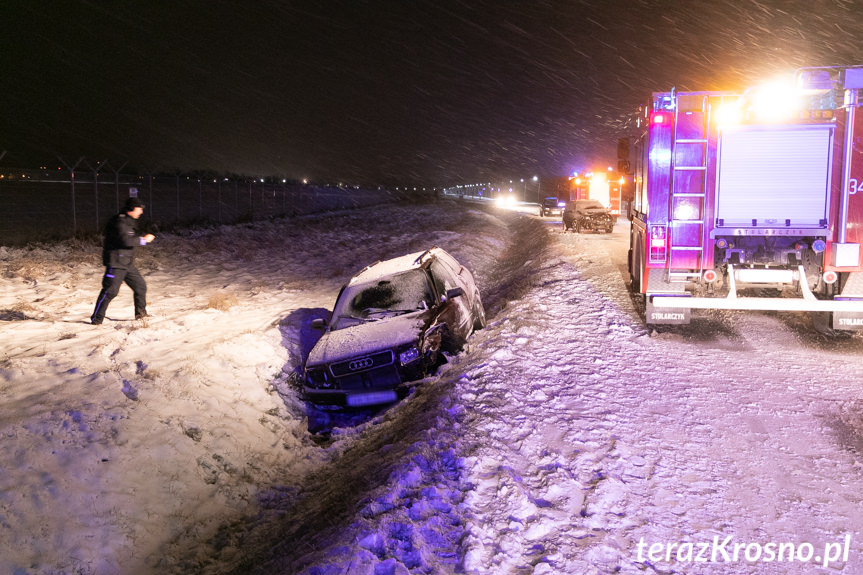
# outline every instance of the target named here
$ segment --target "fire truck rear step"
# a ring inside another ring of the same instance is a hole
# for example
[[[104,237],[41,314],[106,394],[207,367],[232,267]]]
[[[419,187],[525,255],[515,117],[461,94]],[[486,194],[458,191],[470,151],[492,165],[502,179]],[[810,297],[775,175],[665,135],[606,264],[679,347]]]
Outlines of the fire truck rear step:
[[[754,310],[863,313],[863,299],[858,300],[848,299],[818,300],[814,295],[805,280],[799,282],[802,297],[798,298],[766,297],[738,297],[733,266],[729,266],[729,294],[725,297],[688,297],[684,295],[657,295],[649,296],[650,302],[654,308],[697,309]],[[806,276],[803,266],[798,266],[798,277],[805,278]],[[863,283],[863,278],[855,280]]]

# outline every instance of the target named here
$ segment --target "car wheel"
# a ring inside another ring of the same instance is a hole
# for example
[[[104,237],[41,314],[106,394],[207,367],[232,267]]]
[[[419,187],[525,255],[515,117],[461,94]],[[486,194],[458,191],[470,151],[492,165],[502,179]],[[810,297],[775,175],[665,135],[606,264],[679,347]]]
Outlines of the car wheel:
[[[486,317],[482,303],[479,300],[478,295],[476,299],[477,303],[474,304],[473,315],[474,322],[473,326],[474,332],[483,329],[486,325]]]
[[[575,227],[574,228],[575,232],[580,234],[582,233],[584,229],[583,223],[580,219],[579,221],[575,223]]]
[[[442,331],[441,345],[438,353],[439,357],[438,361],[445,359],[444,355],[441,351],[453,356],[461,350],[464,342],[459,340],[449,329],[446,325]]]

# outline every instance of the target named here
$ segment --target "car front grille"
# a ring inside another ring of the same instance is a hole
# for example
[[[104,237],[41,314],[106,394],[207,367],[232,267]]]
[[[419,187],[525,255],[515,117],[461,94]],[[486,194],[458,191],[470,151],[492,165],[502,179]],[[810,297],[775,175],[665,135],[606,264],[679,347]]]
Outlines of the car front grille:
[[[394,364],[369,371],[351,374],[338,378],[336,385],[338,389],[346,391],[359,391],[375,389],[391,389],[396,387],[402,383],[400,375]]]
[[[330,366],[331,372],[333,376],[340,378],[390,365],[394,362],[394,353],[390,350],[363,356],[358,356],[346,361],[335,363]]]

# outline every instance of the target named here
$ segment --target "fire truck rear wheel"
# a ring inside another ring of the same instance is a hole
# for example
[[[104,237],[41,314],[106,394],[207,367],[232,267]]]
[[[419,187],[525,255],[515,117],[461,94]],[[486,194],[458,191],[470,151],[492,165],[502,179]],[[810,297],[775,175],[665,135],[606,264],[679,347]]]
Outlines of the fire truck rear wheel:
[[[639,293],[641,290],[641,279],[643,276],[643,267],[641,261],[641,256],[637,250],[635,253],[635,260],[630,264],[632,268],[631,273],[631,287],[634,293]]]

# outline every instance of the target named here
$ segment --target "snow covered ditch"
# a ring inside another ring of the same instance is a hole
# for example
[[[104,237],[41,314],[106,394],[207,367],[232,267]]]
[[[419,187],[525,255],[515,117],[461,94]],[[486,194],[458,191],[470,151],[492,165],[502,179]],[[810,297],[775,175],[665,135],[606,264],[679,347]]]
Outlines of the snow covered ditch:
[[[81,242],[0,249],[0,438],[0,462],[0,573],[187,573],[210,561],[214,546],[229,556],[222,533],[233,520],[243,520],[299,491],[308,476],[348,450],[360,431],[335,429],[335,441],[322,446],[308,430],[308,411],[288,382],[302,360],[295,339],[297,322],[330,308],[342,283],[362,265],[439,244],[453,252],[487,281],[495,255],[506,247],[510,233],[507,222],[493,215],[432,204],[371,209],[162,235],[139,253],[138,264],[148,281],[151,318],[134,321],[130,291],[124,286],[101,327],[88,324],[102,272],[99,245]]]
[[[561,234],[558,222],[443,203],[219,228],[163,237],[142,251],[140,266],[149,282],[154,319],[133,321],[130,292],[122,290],[101,327],[85,325],[99,285],[98,246],[72,243],[29,249],[0,248],[0,392],[4,406],[0,414],[0,573],[302,573],[306,574],[505,573],[863,573],[861,502],[863,426],[858,370],[863,344],[859,335],[818,335],[804,315],[713,313],[684,327],[648,331],[624,283],[627,228],[622,221],[612,235]],[[491,320],[467,348],[399,406],[346,421],[313,411],[299,401],[290,381],[303,354],[302,326],[331,305],[342,282],[359,267],[437,243],[473,269]],[[308,433],[310,422],[323,419],[331,433],[325,438]]]

